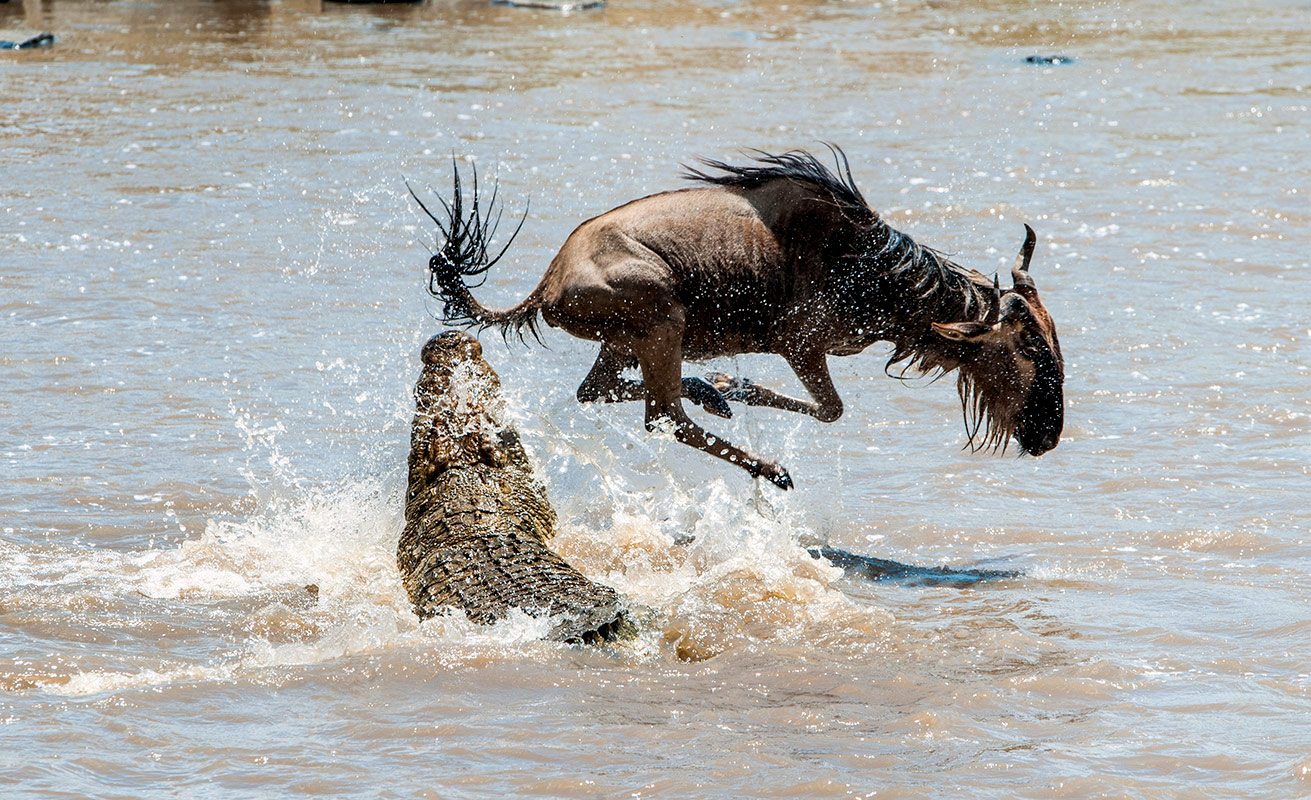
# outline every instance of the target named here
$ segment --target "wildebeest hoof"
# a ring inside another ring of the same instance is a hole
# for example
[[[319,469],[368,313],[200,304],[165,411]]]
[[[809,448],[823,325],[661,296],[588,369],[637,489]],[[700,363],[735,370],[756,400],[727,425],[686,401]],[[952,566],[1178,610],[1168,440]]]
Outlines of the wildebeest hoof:
[[[706,379],[719,391],[726,400],[738,402],[749,403],[755,386],[749,379],[736,378],[720,371],[706,374]]]
[[[704,408],[707,412],[725,419],[732,419],[733,413],[724,395],[710,382],[704,379],[688,377],[683,379],[682,384],[684,396],[692,402]]]
[[[706,381],[713,385],[716,390],[722,393],[726,393],[737,388],[737,382],[734,377],[722,372],[710,372],[705,375]]]
[[[790,475],[787,470],[780,465],[764,463],[760,465],[758,469],[755,473],[757,477],[763,477],[781,489],[786,490],[792,489],[794,485]]]

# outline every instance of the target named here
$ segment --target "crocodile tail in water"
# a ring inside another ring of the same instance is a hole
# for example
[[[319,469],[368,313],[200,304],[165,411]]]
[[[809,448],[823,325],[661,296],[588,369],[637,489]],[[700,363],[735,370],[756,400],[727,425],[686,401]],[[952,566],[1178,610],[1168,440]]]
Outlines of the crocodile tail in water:
[[[807,549],[813,558],[824,558],[850,576],[865,578],[872,581],[889,581],[915,586],[968,586],[987,581],[1017,578],[1022,576],[1023,572],[1012,570],[954,568],[942,566],[933,567],[919,566],[853,553],[836,548],[826,546]]]

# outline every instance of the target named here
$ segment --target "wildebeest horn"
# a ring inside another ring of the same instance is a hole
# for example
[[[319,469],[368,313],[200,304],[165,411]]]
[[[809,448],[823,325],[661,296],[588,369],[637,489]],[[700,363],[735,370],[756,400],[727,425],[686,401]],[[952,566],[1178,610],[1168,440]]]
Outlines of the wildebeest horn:
[[[998,274],[994,272],[994,295],[995,305],[993,305],[985,316],[984,322],[989,325],[993,325],[998,322],[1000,310],[1002,293],[999,282]]]
[[[1036,245],[1036,235],[1034,231],[1029,225],[1025,223],[1026,237],[1011,272],[1014,287],[1035,287],[1034,283],[1028,274],[1030,264]]]

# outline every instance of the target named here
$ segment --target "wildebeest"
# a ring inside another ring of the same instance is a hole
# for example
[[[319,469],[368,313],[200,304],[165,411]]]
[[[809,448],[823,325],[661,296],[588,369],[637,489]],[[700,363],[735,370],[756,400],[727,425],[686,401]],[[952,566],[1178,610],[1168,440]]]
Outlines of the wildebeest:
[[[642,197],[584,222],[571,233],[534,290],[514,308],[492,311],[475,300],[465,279],[484,274],[506,251],[494,255],[488,246],[500,218],[494,190],[489,203],[480,204],[476,175],[467,207],[456,167],[452,202],[443,201],[444,220],[415,199],[438,227],[442,238],[429,263],[429,291],[443,302],[446,323],[537,334],[539,319],[581,338],[601,342],[600,354],[576,393],[580,402],[644,400],[646,428],[669,427],[677,440],[737,465],[786,489],[793,485],[787,470],[703,430],[683,409],[683,397],[722,417],[732,416],[726,400],[804,413],[824,422],[836,421],[844,409],[827,367],[827,356],[857,354],[879,340],[893,344],[886,366],[940,374],[955,370],[970,449],[1004,449],[1013,436],[1024,452],[1039,456],[1057,445],[1063,426],[1063,362],[1056,330],[1028,271],[1037,238],[1029,226],[1007,289],[893,229],[864,201],[842,150],[832,145],[836,173],[807,152],[754,153],[754,163],[741,167],[707,159],[684,174],[700,186]],[[682,363],[753,352],[774,353],[787,360],[812,399],[798,399],[729,375],[682,378]],[[623,377],[625,369],[640,368],[641,382]]]

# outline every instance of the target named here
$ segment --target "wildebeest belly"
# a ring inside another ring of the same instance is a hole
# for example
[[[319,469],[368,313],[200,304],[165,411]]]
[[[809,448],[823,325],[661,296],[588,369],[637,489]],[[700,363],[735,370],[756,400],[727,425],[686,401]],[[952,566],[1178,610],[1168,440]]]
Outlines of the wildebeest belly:
[[[773,352],[774,339],[778,326],[779,310],[775,305],[761,302],[762,293],[744,285],[712,297],[692,298],[685,302],[685,325],[683,337],[683,357],[688,360],[703,360],[717,357],[756,352]]]
[[[792,315],[795,310],[795,290],[789,272],[758,251],[746,254],[732,253],[725,259],[714,252],[675,266],[677,298],[684,310],[683,357],[694,360],[754,352],[773,352],[781,321]]]

